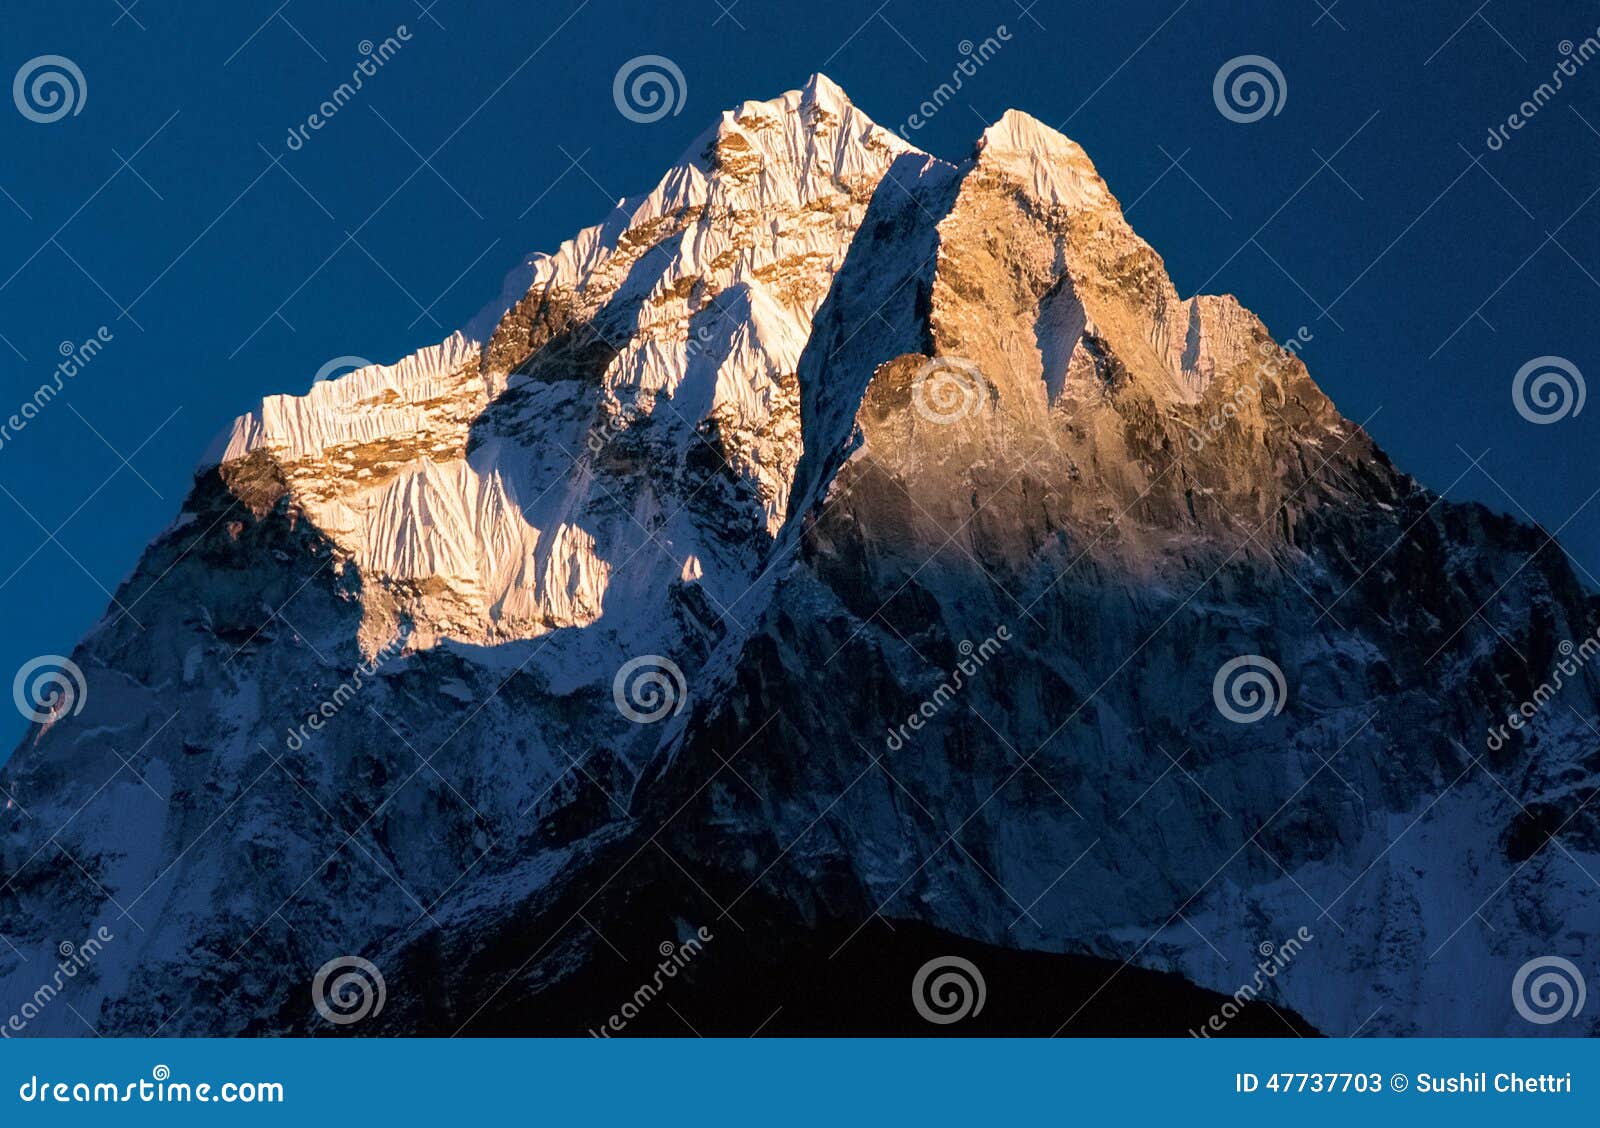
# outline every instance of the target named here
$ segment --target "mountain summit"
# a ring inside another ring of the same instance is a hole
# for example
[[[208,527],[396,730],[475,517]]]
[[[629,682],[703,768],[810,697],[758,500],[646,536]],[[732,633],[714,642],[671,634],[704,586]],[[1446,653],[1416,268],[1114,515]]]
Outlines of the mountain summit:
[[[1600,923],[1594,727],[1600,684],[1586,666],[1600,609],[1541,531],[1435,495],[1408,478],[1316,388],[1300,356],[1307,332],[1279,342],[1232,297],[1180,295],[1081,147],[1024,113],[1009,110],[957,165],[908,147],[819,74],[801,90],[726,111],[646,193],[511,273],[498,299],[440,345],[263,402],[215,442],[176,521],[150,545],[110,612],[73,653],[88,685],[81,713],[44,718],[0,773],[15,804],[0,823],[0,1018],[30,1001],[61,944],[111,932],[59,1007],[35,1007],[27,1033],[148,1033],[581,1033],[607,1021],[668,950],[704,945],[650,1021],[739,1035],[781,1012],[767,1032],[926,1029],[903,998],[925,956],[958,947],[991,976],[990,1032],[1181,1032],[1258,997],[1282,1013],[1256,1032],[1476,1034],[1531,1030],[1505,996],[1531,957],[1581,951]],[[385,1005],[348,1027],[312,998],[332,962],[355,957],[383,975]],[[844,1005],[880,981],[893,984],[879,1011]],[[1009,981],[1055,983],[1024,1007]],[[796,969],[834,985],[820,1002]]]

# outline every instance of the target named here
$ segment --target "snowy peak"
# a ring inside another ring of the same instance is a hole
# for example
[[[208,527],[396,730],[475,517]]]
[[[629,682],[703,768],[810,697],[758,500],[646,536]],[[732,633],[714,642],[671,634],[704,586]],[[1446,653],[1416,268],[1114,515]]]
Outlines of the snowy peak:
[[[551,289],[584,289],[624,244],[654,246],[676,218],[707,210],[795,209],[817,205],[842,192],[869,195],[895,157],[916,150],[861,112],[832,80],[818,73],[802,88],[765,101],[748,101],[722,113],[718,121],[698,136],[647,195],[624,198],[602,223],[582,231],[551,254],[531,255],[525,267],[508,277],[506,299]],[[471,326],[481,332],[494,329],[481,315]]]
[[[359,569],[371,615],[394,627],[409,617],[416,647],[443,638],[488,645],[606,620],[620,637],[656,639],[673,588],[653,578],[615,587],[621,563],[670,543],[671,573],[688,575],[713,598],[741,598],[785,521],[807,439],[800,422],[807,393],[832,422],[808,437],[823,448],[840,448],[880,355],[842,381],[818,361],[802,389],[802,358],[813,349],[814,324],[829,294],[859,290],[862,317],[880,328],[895,317],[897,351],[964,356],[1004,385],[1003,396],[1030,416],[1067,401],[1105,412],[1108,434],[1126,399],[1189,407],[1266,338],[1260,323],[1226,299],[1179,300],[1157,255],[1134,233],[1082,147],[1029,115],[1012,109],[984,132],[966,165],[943,165],[876,124],[820,73],[799,89],[724,111],[644,195],[625,198],[601,222],[513,270],[499,295],[461,333],[392,365],[369,365],[299,396],[271,396],[214,445],[202,466],[221,465],[228,488],[260,512],[285,497]],[[856,235],[871,207],[907,226],[906,239],[856,248]],[[851,253],[889,287],[840,275]],[[852,324],[825,352],[831,357],[863,328]],[[874,331],[863,358],[890,339]]]
[[[654,575],[613,587],[616,568],[642,553],[669,552],[673,573],[731,600],[748,588],[759,551],[782,525],[801,444],[797,371],[817,310],[830,289],[885,172],[912,148],[859,111],[833,82],[817,74],[802,89],[726,111],[644,195],[623,199],[603,221],[511,272],[499,297],[449,340],[393,365],[370,365],[303,395],[270,397],[218,442],[204,465],[221,464],[228,487],[259,511],[285,497],[359,569],[370,616],[392,626],[411,619],[417,648],[444,638],[487,645],[606,620],[611,632],[660,647],[673,587]]]
[[[1012,108],[984,131],[977,145],[977,163],[980,171],[991,171],[1018,179],[1037,198],[1060,206],[1090,208],[1116,208],[1116,202],[1085,151],[1075,142],[1026,113]]]
[[[803,87],[766,102],[747,101],[735,110],[725,111],[707,143],[685,155],[704,159],[712,176],[725,176],[730,193],[758,181],[765,190],[784,195],[793,187],[797,194],[813,193],[830,183],[850,185],[868,182],[876,184],[890,160],[914,149],[892,132],[881,127],[853,105],[841,89],[824,75],[816,74]]]
[[[1128,224],[1114,196],[1081,146],[1026,113],[1010,109],[982,135],[951,212],[940,223],[941,251],[931,320],[937,352],[984,361],[999,374],[1023,374],[1022,392],[1028,399],[1040,394],[1053,406],[1065,399],[1090,406],[1129,397],[1184,411],[1198,405],[1215,382],[1248,361],[1269,341],[1265,327],[1230,298],[1180,298],[1159,255]],[[1011,293],[996,317],[993,294]]]

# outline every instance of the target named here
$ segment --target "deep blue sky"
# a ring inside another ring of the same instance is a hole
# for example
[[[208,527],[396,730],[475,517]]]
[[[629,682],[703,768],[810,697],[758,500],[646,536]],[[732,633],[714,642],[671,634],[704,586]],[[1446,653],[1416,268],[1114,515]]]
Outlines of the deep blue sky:
[[[0,449],[0,611],[0,675],[39,653],[69,653],[148,542],[175,514],[210,437],[267,392],[302,391],[325,360],[350,353],[386,362],[443,337],[492,297],[511,263],[600,219],[617,196],[646,189],[721,109],[796,87],[823,69],[881,124],[899,125],[960,60],[959,45],[1007,26],[1013,38],[912,141],[941,157],[962,158],[985,123],[1015,105],[1085,145],[1140,232],[1163,254],[1180,291],[1233,291],[1282,338],[1304,323],[1316,335],[1304,358],[1335,402],[1426,484],[1515,513],[1513,498],[1561,538],[1584,567],[1600,575],[1600,501],[1572,516],[1599,483],[1600,404],[1557,425],[1534,426],[1511,410],[1511,377],[1527,359],[1556,353],[1600,381],[1600,88],[1597,58],[1497,154],[1484,141],[1556,66],[1559,43],[1596,33],[1600,4],[1544,1],[1378,3],[1371,0],[1164,0],[1106,3],[924,0],[771,2],[558,0],[524,3],[439,0],[426,15],[414,0],[191,2],[7,0],[0,23],[0,89],[36,55],[64,54],[80,67],[89,91],[79,114],[39,125],[0,102],[0,419],[50,377],[61,341],[81,342],[104,324],[115,338],[47,411]],[[688,82],[682,114],[647,126],[622,119],[612,101],[612,77],[627,59],[650,52],[674,59]],[[1289,90],[1280,114],[1248,126],[1227,121],[1212,102],[1212,79],[1227,59],[1260,53],[1281,67]],[[404,23],[413,38],[300,152],[285,151],[286,134],[351,73],[361,40],[380,41]],[[8,706],[0,717],[0,745],[8,749],[24,726]],[[1487,456],[1474,471],[1459,448]]]

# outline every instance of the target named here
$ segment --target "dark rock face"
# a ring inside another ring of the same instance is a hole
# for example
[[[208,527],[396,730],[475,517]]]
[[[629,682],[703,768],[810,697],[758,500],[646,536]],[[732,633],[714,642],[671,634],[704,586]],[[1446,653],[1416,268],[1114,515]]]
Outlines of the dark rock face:
[[[655,973],[654,952],[714,934],[618,1033],[1188,1033],[1231,1004],[1226,1034],[1573,1032],[1524,1024],[1506,997],[1516,969],[1535,956],[1583,953],[1600,922],[1596,817],[1599,682],[1589,668],[1600,611],[1545,532],[1433,494],[1405,476],[1319,392],[1298,355],[1309,333],[1279,343],[1231,297],[1181,298],[1078,147],[1020,114],[1007,114],[961,167],[894,149],[839,96],[814,86],[787,102],[747,105],[658,189],[673,204],[646,223],[607,222],[578,249],[617,248],[577,282],[561,272],[510,305],[486,345],[414,396],[403,429],[311,444],[323,421],[222,460],[117,594],[121,605],[74,653],[93,689],[84,714],[43,723],[0,775],[20,804],[0,841],[1,1013],[32,994],[40,954],[105,922],[117,935],[82,980],[78,1007],[104,1033],[584,1033],[603,1024]],[[789,216],[827,233],[741,276],[738,256],[784,237],[720,200],[793,182],[826,186]],[[309,996],[318,969],[340,955],[363,955],[386,977],[385,1009],[357,1025],[330,1024]],[[987,1009],[943,1027],[910,1004],[920,968],[959,955],[985,980]],[[546,524],[527,550],[539,584],[488,588],[523,547],[504,536],[501,509],[538,517],[550,496],[587,539],[569,572]],[[612,679],[638,657],[669,660],[682,677],[651,724],[632,720]],[[681,382],[631,399],[616,371],[638,357]],[[449,490],[492,478],[459,541]],[[595,457],[551,469],[598,419],[611,422]],[[792,366],[774,302],[809,311]],[[656,318],[682,305],[682,326],[717,329],[667,348]],[[340,492],[361,473],[407,484],[384,495]],[[71,1031],[57,1007],[32,1032]]]

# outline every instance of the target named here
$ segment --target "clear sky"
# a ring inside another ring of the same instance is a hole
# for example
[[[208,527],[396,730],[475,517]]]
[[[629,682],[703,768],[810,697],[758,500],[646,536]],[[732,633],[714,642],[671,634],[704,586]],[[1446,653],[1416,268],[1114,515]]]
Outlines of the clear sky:
[[[1379,3],[1368,0],[1120,0],[1116,3],[992,0],[618,2],[614,0],[441,0],[171,2],[8,0],[0,17],[0,78],[10,79],[41,55],[62,55],[78,68],[75,113],[41,123],[0,99],[0,420],[52,378],[63,343],[111,337],[54,402],[0,449],[0,675],[43,653],[69,653],[187,492],[195,462],[215,433],[268,392],[303,391],[326,361],[349,354],[387,362],[446,336],[498,291],[503,274],[525,251],[547,248],[602,217],[619,196],[645,190],[722,109],[792,89],[820,69],[881,125],[899,127],[965,57],[960,44],[1008,32],[1001,49],[910,140],[953,160],[1007,107],[1022,108],[1084,144],[1139,231],[1163,254],[1180,292],[1233,292],[1282,338],[1308,326],[1307,365],[1332,399],[1426,485],[1541,521],[1587,570],[1600,576],[1600,497],[1595,453],[1600,404],[1551,425],[1529,423],[1512,408],[1512,378],[1529,359],[1553,354],[1600,380],[1600,57],[1586,64],[1494,151],[1486,142],[1566,57],[1559,44],[1600,34],[1600,5],[1575,0]],[[612,98],[617,69],[640,54],[666,55],[685,78],[682,111],[647,125],[624,119]],[[1212,92],[1218,69],[1242,54],[1270,58],[1287,88],[1276,113],[1242,124],[1220,113]],[[410,36],[327,124],[291,150],[288,135],[400,24]],[[0,718],[0,747],[8,750],[25,726],[10,708]]]

